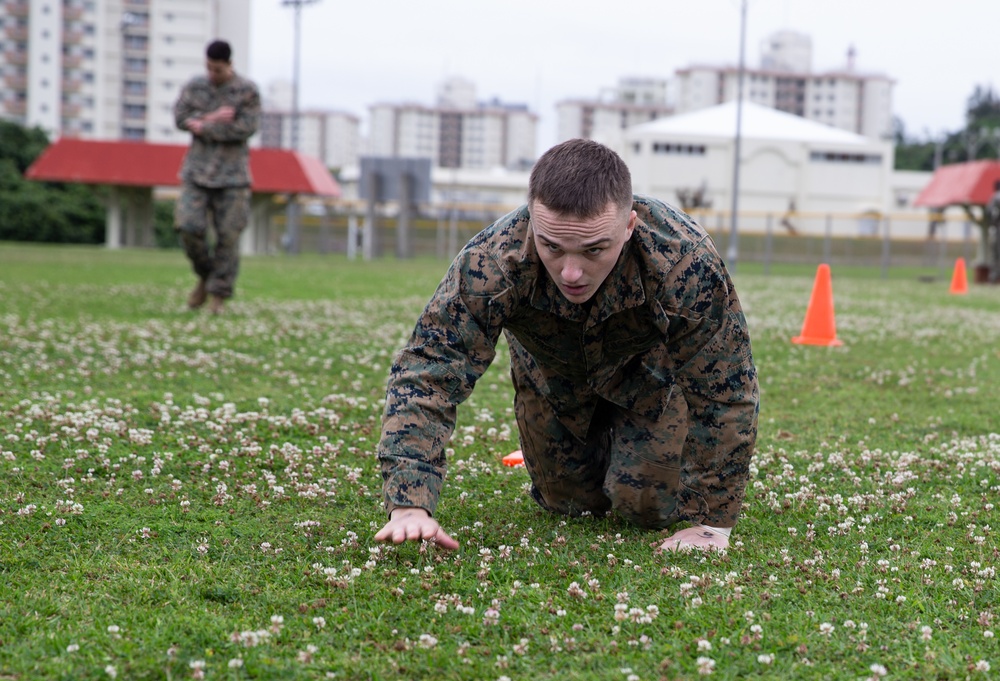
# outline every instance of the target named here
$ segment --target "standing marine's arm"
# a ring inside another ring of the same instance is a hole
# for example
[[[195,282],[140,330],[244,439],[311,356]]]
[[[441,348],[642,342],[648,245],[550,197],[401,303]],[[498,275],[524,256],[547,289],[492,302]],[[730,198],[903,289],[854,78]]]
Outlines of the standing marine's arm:
[[[187,124],[190,119],[198,119],[207,112],[199,109],[196,105],[193,85],[189,82],[182,90],[174,106],[173,112],[176,126],[180,129],[186,131],[190,129]]]
[[[732,527],[737,521],[744,497],[750,463],[756,440],[759,403],[759,390],[746,320],[731,280],[715,250],[703,244],[687,255],[673,270],[671,288],[676,292],[677,311],[671,324],[668,354],[675,382],[682,390],[688,406],[688,432],[684,450],[684,476],[703,496],[708,506],[707,516],[697,521],[715,527]]]
[[[383,474],[386,509],[390,514],[395,507],[420,507],[433,514],[443,485],[446,464],[444,451],[454,429],[457,406],[470,395],[476,382],[492,362],[502,325],[502,321],[490,313],[490,296],[473,289],[482,285],[485,255],[468,247],[455,260],[419,319],[408,343],[396,356],[389,377],[378,454]]]
[[[231,105],[236,110],[232,121],[215,121],[206,123],[202,129],[202,137],[208,141],[221,142],[245,142],[258,130],[261,110],[259,92],[256,86],[249,80],[244,80],[237,97],[237,101]]]

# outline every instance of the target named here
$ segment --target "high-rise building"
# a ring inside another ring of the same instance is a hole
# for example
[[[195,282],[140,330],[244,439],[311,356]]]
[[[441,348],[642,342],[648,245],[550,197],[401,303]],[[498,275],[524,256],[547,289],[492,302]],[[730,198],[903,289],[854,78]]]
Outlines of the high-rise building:
[[[558,142],[575,138],[599,139],[611,134],[615,134],[629,127],[673,114],[674,109],[668,102],[668,83],[665,79],[642,78],[622,78],[616,88],[609,88],[596,99],[572,99],[560,101],[556,104],[558,119]]]
[[[791,31],[780,31],[765,40],[762,47],[760,68],[744,68],[743,96],[747,100],[871,138],[889,138],[892,134],[892,89],[895,82],[884,74],[859,72],[855,66],[856,54],[853,47],[848,51],[846,63],[842,68],[825,71],[812,71],[812,46],[810,37]],[[736,99],[738,95],[739,70],[736,66],[694,65],[676,71],[678,91],[677,112],[681,113],[705,108]]]
[[[40,126],[52,136],[72,136],[95,139],[142,139],[161,142],[186,142],[189,135],[175,128],[172,109],[181,88],[191,77],[204,73],[204,48],[212,39],[223,38],[232,44],[234,67],[245,75],[249,59],[249,7],[246,0],[0,0],[0,116],[30,126]]]
[[[319,110],[299,111],[297,151],[318,158],[329,168],[341,168],[358,165],[360,146],[360,121],[358,117],[347,112]],[[292,115],[290,111],[265,108],[262,112],[260,127],[260,143],[261,147],[291,148],[292,130]]]
[[[476,103],[474,85],[462,79],[452,79],[440,88],[437,106],[408,103],[383,103],[370,106],[369,154],[376,156],[431,158],[433,166],[447,168],[487,169],[497,167],[520,169],[530,167],[536,158],[537,116],[522,104],[505,104],[495,99]]]

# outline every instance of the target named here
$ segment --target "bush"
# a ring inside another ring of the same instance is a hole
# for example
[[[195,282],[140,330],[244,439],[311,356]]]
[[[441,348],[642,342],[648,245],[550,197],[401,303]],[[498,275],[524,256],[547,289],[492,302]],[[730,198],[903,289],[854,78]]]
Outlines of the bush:
[[[105,210],[101,201],[102,191],[93,187],[76,184],[27,181],[23,174],[49,143],[46,133],[38,127],[29,129],[9,121],[0,121],[0,240],[60,243],[103,243],[105,228]]]

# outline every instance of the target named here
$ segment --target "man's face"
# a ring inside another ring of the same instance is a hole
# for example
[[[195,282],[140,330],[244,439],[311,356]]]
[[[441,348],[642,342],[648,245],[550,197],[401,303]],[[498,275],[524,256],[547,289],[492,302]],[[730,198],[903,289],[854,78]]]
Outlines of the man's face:
[[[568,301],[579,304],[584,303],[592,297],[613,269],[625,243],[631,237],[637,218],[635,211],[624,211],[610,202],[600,215],[586,219],[555,213],[536,200],[531,207],[531,221],[537,252],[550,277]]]
[[[206,62],[206,67],[209,80],[216,85],[220,85],[226,82],[233,74],[232,66],[230,62],[208,59]]]

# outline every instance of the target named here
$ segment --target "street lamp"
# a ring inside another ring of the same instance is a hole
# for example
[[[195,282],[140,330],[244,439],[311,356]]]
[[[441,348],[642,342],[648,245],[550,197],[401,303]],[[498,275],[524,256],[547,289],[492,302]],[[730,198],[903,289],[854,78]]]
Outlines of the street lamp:
[[[292,106],[290,126],[290,146],[293,151],[298,151],[299,139],[299,85],[300,63],[301,9],[304,5],[313,4],[319,0],[282,0],[282,7],[293,7],[295,13],[294,18],[293,73],[292,96]],[[300,248],[299,239],[299,229],[297,196],[292,195],[289,199],[286,209],[287,234],[286,248],[289,253],[298,253]]]
[[[741,18],[737,91],[736,126],[734,148],[730,236],[726,256],[729,268],[735,272],[738,259],[738,209],[741,145],[741,133],[743,98],[743,86],[745,67],[745,41],[747,0],[741,0]]]

